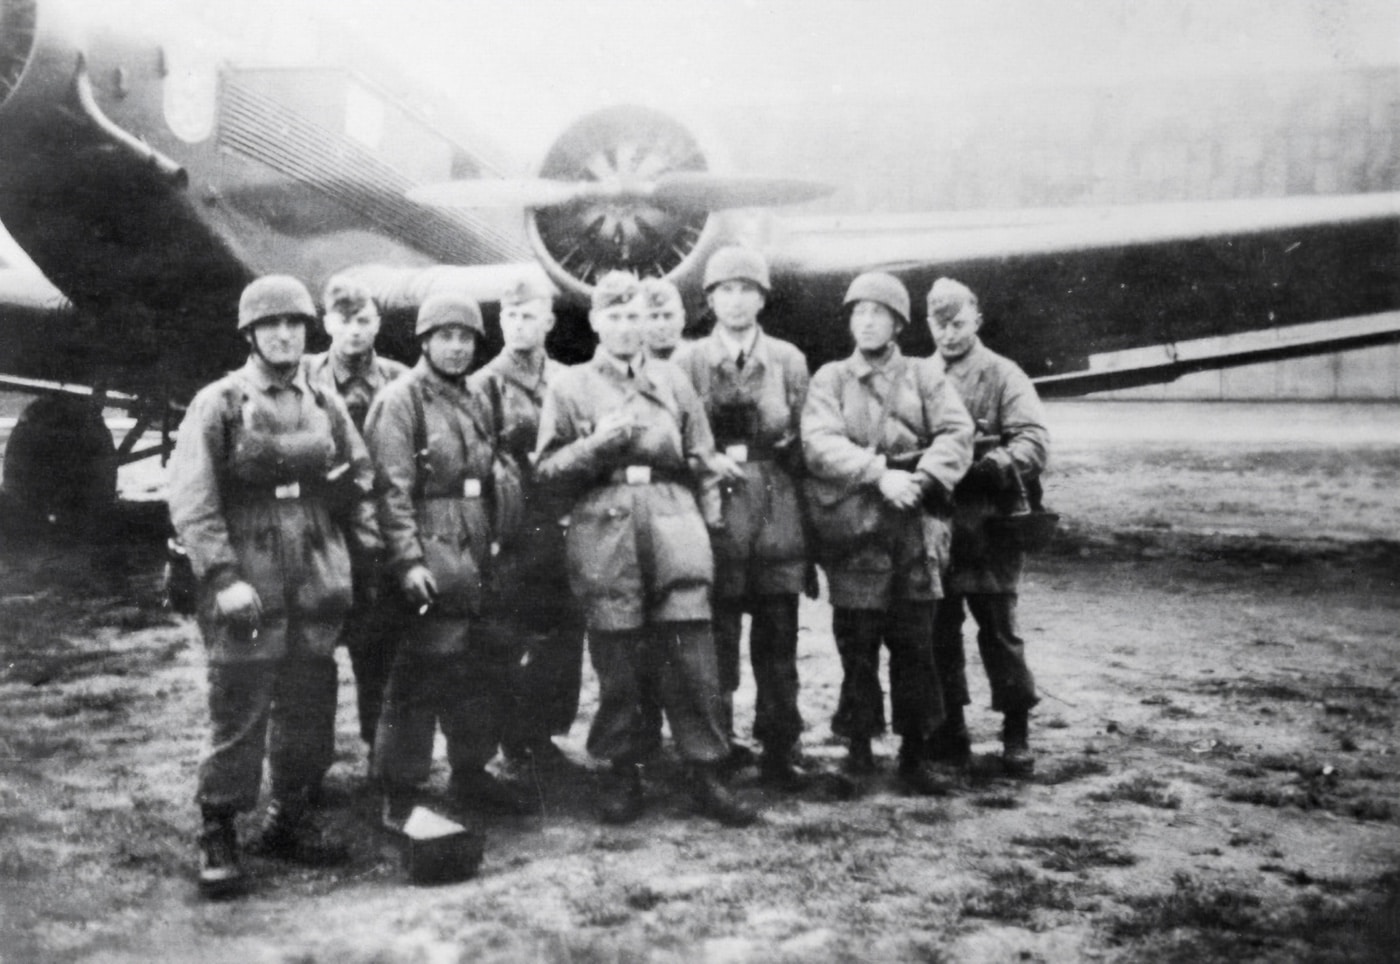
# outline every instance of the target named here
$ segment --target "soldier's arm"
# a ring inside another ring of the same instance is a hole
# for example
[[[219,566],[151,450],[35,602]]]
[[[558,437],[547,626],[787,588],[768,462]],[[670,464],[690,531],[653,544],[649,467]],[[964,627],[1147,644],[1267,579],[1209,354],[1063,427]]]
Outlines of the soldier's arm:
[[[808,471],[814,476],[834,481],[844,481],[851,487],[877,484],[886,469],[885,458],[856,443],[848,435],[840,407],[840,371],[832,364],[823,367],[812,380],[806,398],[800,422],[803,451]]]
[[[542,408],[538,441],[535,453],[537,481],[572,496],[574,491],[587,485],[600,474],[606,466],[605,458],[610,450],[608,443],[597,435],[588,433],[590,429],[574,401],[561,388],[572,382],[567,373],[548,387]]]
[[[396,389],[386,389],[372,404],[365,422],[365,437],[377,477],[377,517],[389,565],[395,573],[400,575],[411,566],[423,562],[423,551],[418,535],[413,499],[419,469],[414,444],[414,408],[408,393],[412,388],[398,381]]]
[[[1004,386],[1001,401],[1002,451],[1006,452],[1006,458],[1014,463],[1023,480],[1030,480],[1038,476],[1046,466],[1048,458],[1049,435],[1044,408],[1031,381],[1018,366],[1010,370]]]
[[[168,507],[176,534],[188,553],[195,575],[218,591],[240,580],[239,560],[230,540],[219,483],[219,469],[227,456],[224,402],[222,392],[207,390],[196,395],[182,421],[168,470]]]
[[[924,480],[936,480],[949,494],[971,465],[973,453],[974,422],[951,382],[929,366],[923,366],[919,373],[925,416],[932,435],[932,441],[919,460],[915,472]]]
[[[375,470],[363,438],[355,428],[348,411],[339,395],[327,392],[326,399],[331,412],[333,430],[336,434],[337,450],[348,464],[354,486],[361,496],[354,504],[351,514],[348,534],[364,553],[379,553],[383,548],[374,502]]]
[[[722,501],[720,490],[720,476],[715,465],[716,451],[712,432],[702,402],[688,378],[683,377],[676,380],[675,393],[680,416],[683,453],[696,479],[697,486],[696,493],[700,509],[708,527],[717,528],[723,524]]]

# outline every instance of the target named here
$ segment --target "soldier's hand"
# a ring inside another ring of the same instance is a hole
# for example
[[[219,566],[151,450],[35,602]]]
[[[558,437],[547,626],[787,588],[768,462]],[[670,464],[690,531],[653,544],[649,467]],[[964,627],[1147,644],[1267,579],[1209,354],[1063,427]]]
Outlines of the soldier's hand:
[[[816,563],[808,562],[804,570],[803,591],[807,598],[814,600],[819,599],[820,593],[820,585]]]
[[[405,572],[401,578],[401,587],[405,595],[412,604],[422,607],[431,605],[437,594],[437,587],[433,576],[426,566],[420,564],[413,566]]]
[[[716,453],[711,462],[712,467],[718,474],[722,482],[733,483],[743,483],[746,478],[743,466],[725,453]]]
[[[921,488],[913,473],[897,469],[887,469],[878,481],[879,491],[886,502],[896,509],[903,510],[911,509],[920,503],[922,496]]]
[[[244,581],[238,581],[219,591],[215,597],[215,613],[221,619],[227,621],[255,625],[260,621],[262,613],[261,601],[254,587]]]
[[[597,423],[594,434],[601,442],[610,446],[621,446],[630,440],[636,427],[636,418],[631,412],[619,409],[610,411],[603,416]]]

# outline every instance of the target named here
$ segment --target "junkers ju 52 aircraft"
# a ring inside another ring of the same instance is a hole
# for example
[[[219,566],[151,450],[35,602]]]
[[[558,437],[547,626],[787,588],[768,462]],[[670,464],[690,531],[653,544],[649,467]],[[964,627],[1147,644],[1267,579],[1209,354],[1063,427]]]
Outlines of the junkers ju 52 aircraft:
[[[750,216],[753,209],[792,204],[824,194],[823,186],[795,180],[716,173],[698,141],[676,120],[650,109],[618,107],[583,117],[554,142],[534,179],[504,181],[484,149],[449,136],[407,100],[354,67],[276,65],[235,45],[227,22],[191,35],[186,23],[143,28],[113,9],[110,24],[65,18],[60,0],[0,0],[0,219],[46,277],[18,268],[0,274],[0,386],[36,394],[11,436],[4,467],[5,495],[51,516],[73,514],[112,499],[117,465],[167,450],[172,411],[200,385],[240,362],[243,347],[231,325],[241,286],[263,272],[295,273],[317,291],[332,272],[355,269],[377,292],[391,350],[409,351],[408,319],[426,293],[452,285],[491,305],[509,275],[543,270],[562,294],[551,350],[569,361],[585,357],[593,343],[584,312],[590,285],[610,267],[672,277],[698,310],[698,276],[708,253],[742,230],[769,255],[775,281],[764,323],[821,362],[849,350],[838,303],[854,274],[875,267],[896,272],[919,294],[940,274],[954,274],[982,292],[989,343],[1019,360],[1047,394],[1071,394],[1171,379],[1190,371],[1378,342],[1400,335],[1400,195],[1323,197],[1128,208],[846,219],[838,226]],[[101,417],[104,405],[134,414],[136,426],[115,446]],[[526,209],[524,234],[491,216],[503,204]],[[931,347],[920,316],[907,332],[911,351]],[[1258,344],[1217,338],[1253,330],[1270,335]],[[153,427],[168,430],[161,445],[137,447]]]

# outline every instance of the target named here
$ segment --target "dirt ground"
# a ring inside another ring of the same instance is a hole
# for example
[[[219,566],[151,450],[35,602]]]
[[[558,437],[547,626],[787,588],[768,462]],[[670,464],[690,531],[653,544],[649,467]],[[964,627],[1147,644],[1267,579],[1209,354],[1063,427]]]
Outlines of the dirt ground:
[[[252,860],[253,892],[240,900],[207,904],[195,898],[193,778],[204,742],[202,652],[193,626],[159,608],[160,504],[124,501],[107,538],[88,542],[6,533],[0,568],[0,961],[450,962],[461,961],[1364,961],[1400,959],[1400,493],[1400,408],[1376,406],[1075,403],[1051,407],[1057,449],[1047,500],[1066,516],[1056,546],[1033,560],[1022,597],[1023,630],[1044,697],[1032,720],[1037,776],[1016,782],[998,773],[996,726],[975,654],[970,656],[977,762],[971,786],[942,800],[903,796],[893,778],[894,740],[879,744],[884,772],[854,788],[831,779],[794,798],[762,790],[750,770],[735,781],[743,797],[765,809],[761,825],[730,831],[694,816],[657,766],[646,818],[628,828],[602,828],[592,817],[593,778],[582,746],[597,690],[590,677],[582,715],[564,746],[580,770],[540,782],[546,816],[488,821],[485,860],[475,880],[429,888],[406,884],[394,841],[376,829],[344,660],[337,763],[330,776],[326,819],[353,842],[352,864],[330,872]],[[804,749],[814,766],[836,771],[843,752],[828,732],[840,678],[826,605],[803,601],[801,655]],[[149,496],[159,484],[124,472],[127,495]],[[744,728],[752,719],[749,681],[737,699]]]

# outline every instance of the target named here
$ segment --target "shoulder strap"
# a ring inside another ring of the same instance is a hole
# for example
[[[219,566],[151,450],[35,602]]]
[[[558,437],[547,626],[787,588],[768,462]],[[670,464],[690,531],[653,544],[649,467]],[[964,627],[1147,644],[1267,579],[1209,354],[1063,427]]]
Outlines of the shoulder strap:
[[[426,419],[422,398],[417,386],[409,385],[407,388],[413,411],[413,452],[415,463],[415,472],[412,499],[416,502],[421,501],[423,493],[424,479],[428,466],[427,460],[428,450]]]
[[[902,364],[891,378],[889,387],[883,400],[870,445],[871,451],[877,451],[883,438],[883,430],[891,413],[896,394],[902,383],[907,364]]]

